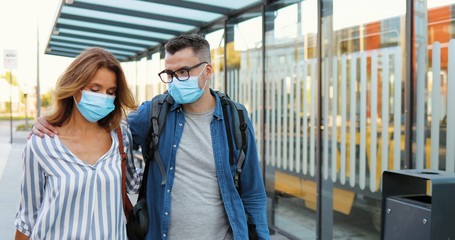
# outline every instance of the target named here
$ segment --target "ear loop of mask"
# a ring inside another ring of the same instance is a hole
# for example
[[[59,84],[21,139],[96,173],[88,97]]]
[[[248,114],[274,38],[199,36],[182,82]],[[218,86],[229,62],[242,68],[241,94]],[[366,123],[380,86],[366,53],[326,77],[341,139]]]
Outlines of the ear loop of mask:
[[[74,95],[73,94],[73,98],[76,105],[78,105],[79,104],[76,99]],[[80,102],[82,99],[82,90],[80,90],[81,96]]]
[[[200,74],[199,73],[198,80],[199,78],[204,71],[208,64],[206,64]],[[204,87],[200,90],[204,90],[205,92],[205,88],[208,80],[207,78],[205,81]]]

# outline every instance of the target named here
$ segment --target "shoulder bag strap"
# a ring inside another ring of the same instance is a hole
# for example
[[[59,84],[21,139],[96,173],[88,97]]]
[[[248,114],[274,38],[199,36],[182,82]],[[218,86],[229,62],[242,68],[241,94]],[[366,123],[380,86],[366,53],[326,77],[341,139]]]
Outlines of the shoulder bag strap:
[[[122,133],[120,127],[116,129],[116,130],[119,142],[119,150],[122,160],[121,159],[122,177],[121,182],[122,192],[123,208],[125,216],[128,217],[129,213],[130,213],[133,207],[131,202],[128,196],[127,197],[126,186],[126,164],[127,156],[124,150],[123,138]]]

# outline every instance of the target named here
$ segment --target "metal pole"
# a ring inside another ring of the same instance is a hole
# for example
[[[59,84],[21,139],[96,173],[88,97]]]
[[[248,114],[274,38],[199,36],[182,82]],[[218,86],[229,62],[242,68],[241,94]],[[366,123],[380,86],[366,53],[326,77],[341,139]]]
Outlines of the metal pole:
[[[413,99],[413,93],[415,89],[413,89],[413,83],[416,78],[415,73],[416,72],[413,63],[418,61],[414,61],[416,53],[414,51],[414,21],[413,19],[415,15],[414,10],[414,1],[410,0],[406,4],[406,19],[405,42],[406,53],[405,66],[406,69],[405,74],[405,94],[404,98],[405,104],[405,108],[404,112],[405,118],[405,142],[404,157],[403,161],[404,165],[403,168],[406,169],[412,168],[412,154],[413,150],[412,148],[413,134],[412,130],[414,119],[414,109],[413,107],[415,103]]]
[[[24,94],[25,102],[25,129],[29,129],[29,125],[28,112],[28,93],[26,93]]]
[[[12,103],[12,71],[10,68],[10,142],[12,145],[13,141],[13,120]]]
[[[37,106],[37,113],[36,118],[38,118],[41,114],[41,104],[40,89],[40,85],[39,66],[40,60],[39,56],[40,52],[39,51],[39,22],[37,19],[37,42],[36,40],[37,48],[37,53],[36,51],[37,59],[37,68],[36,72],[37,76],[36,75],[37,80],[36,93],[37,103],[36,108]]]

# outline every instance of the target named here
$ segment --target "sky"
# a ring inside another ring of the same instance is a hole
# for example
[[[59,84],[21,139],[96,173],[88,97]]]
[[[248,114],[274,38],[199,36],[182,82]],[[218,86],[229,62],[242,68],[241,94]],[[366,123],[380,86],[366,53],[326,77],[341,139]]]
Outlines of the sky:
[[[17,51],[17,69],[13,69],[13,75],[17,77],[20,87],[24,91],[33,91],[37,81],[37,35],[39,35],[39,40],[40,88],[42,94],[53,88],[55,83],[60,75],[73,59],[64,57],[53,56],[44,54],[44,50],[47,44],[50,34],[61,0],[31,0],[27,1],[7,0],[0,0],[0,55],[0,72],[2,75],[10,69],[4,69],[4,49],[11,49]]]
[[[10,0],[0,0],[0,73],[3,74],[9,69],[4,69],[3,59],[4,50],[7,49],[17,50],[18,56],[18,68],[12,71],[17,78],[20,86],[23,91],[32,91],[36,85],[37,79],[37,31],[39,28],[39,56],[41,93],[44,93],[53,87],[59,76],[73,59],[71,58],[48,55],[44,54],[44,50],[47,44],[61,0],[30,0],[26,1]],[[399,15],[405,13],[405,1],[387,0],[380,1],[376,0],[336,0],[334,3],[334,22],[335,28],[344,27],[347,25],[358,24],[359,21],[369,21],[373,18],[384,17],[384,14],[395,15]],[[445,5],[453,2],[455,0],[427,0],[429,8],[441,5]],[[351,11],[341,9],[355,5],[363,12],[368,14],[356,14],[352,15]],[[368,17],[368,19],[359,19],[359,16]],[[373,7],[370,5],[378,3]],[[394,8],[395,12],[389,10]],[[397,2],[401,4],[396,6]]]

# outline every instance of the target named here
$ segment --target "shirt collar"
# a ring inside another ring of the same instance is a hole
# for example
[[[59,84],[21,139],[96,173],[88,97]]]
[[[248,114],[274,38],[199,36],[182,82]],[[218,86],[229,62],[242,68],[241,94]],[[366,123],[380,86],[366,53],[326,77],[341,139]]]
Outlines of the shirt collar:
[[[213,89],[210,88],[210,94],[215,97],[216,103],[215,110],[213,114],[217,119],[223,119],[222,109],[221,102],[220,98],[218,96]],[[180,109],[182,108],[181,104],[177,103],[174,101],[173,105],[171,107],[171,111],[175,111],[176,109]]]

